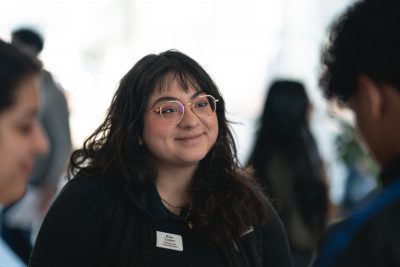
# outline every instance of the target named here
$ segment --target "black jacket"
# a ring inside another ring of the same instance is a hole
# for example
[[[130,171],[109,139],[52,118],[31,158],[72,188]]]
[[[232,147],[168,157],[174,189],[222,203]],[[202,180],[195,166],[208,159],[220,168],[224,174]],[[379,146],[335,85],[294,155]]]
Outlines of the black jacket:
[[[329,232],[319,251],[314,267],[332,267],[336,266],[345,267],[357,267],[355,266],[373,267],[400,266],[400,160],[400,156],[398,158],[386,166],[381,176],[383,187],[381,191],[367,203],[358,209],[348,218],[332,227]]]
[[[39,233],[31,258],[29,267],[72,266],[83,266],[87,267],[96,266],[151,266],[156,240],[155,228],[151,218],[146,209],[146,199],[142,193],[136,192],[127,185],[123,186],[111,179],[97,179],[79,176],[70,181],[63,189],[53,204],[46,217]],[[262,229],[257,229],[247,234],[236,244],[230,242],[221,248],[225,266],[237,267],[292,266],[292,261],[285,233],[282,225],[274,210],[270,206],[269,217],[269,223]]]

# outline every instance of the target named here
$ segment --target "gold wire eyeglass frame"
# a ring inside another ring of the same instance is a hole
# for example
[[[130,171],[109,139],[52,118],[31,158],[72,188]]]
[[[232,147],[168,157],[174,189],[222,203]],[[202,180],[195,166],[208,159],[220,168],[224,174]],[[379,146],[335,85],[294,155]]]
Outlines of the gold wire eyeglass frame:
[[[202,98],[211,98],[214,102],[214,108],[212,114],[208,116],[201,116],[197,114],[193,107],[193,102],[189,102],[185,104],[183,104],[179,101],[177,100],[167,101],[163,103],[156,109],[150,110],[150,112],[154,112],[159,114],[164,122],[169,125],[179,124],[183,117],[186,109],[186,106],[189,106],[189,108],[197,117],[202,118],[207,118],[212,117],[216,110],[216,106],[218,101],[220,100],[215,98],[211,95],[200,95],[195,98],[201,97]],[[163,116],[161,111],[163,106],[169,103],[178,103],[182,108],[181,117],[177,121],[172,123],[165,120]]]

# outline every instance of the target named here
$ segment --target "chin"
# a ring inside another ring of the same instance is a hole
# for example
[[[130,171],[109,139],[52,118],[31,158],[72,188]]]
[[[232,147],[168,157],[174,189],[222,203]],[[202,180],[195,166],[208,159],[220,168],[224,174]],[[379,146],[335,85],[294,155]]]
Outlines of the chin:
[[[27,190],[27,186],[26,182],[27,178],[24,176],[23,178],[19,178],[21,182],[22,183],[17,184],[14,186],[14,190],[11,190],[11,194],[12,201],[14,201],[18,200],[24,196]]]
[[[199,157],[197,158],[190,158],[182,159],[181,158],[180,163],[179,165],[184,166],[195,166],[199,164],[200,162],[204,157]]]
[[[201,161],[205,158],[207,154],[203,154],[199,155],[192,155],[194,156],[184,158],[183,161],[195,163],[199,163]]]
[[[5,195],[1,200],[2,203],[0,203],[1,204],[7,205],[12,203],[22,198],[25,192],[26,188],[24,187],[23,189],[14,191],[10,191],[9,194]]]

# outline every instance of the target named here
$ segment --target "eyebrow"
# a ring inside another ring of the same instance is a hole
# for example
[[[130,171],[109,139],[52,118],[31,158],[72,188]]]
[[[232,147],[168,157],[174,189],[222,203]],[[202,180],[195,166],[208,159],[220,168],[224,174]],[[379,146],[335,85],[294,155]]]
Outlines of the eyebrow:
[[[178,98],[170,96],[163,96],[165,97],[161,97],[156,100],[151,107],[153,108],[155,106],[160,103],[166,102],[169,101],[177,101],[182,102]],[[204,91],[196,91],[196,93],[192,95],[190,99],[193,99],[201,94],[204,94]]]
[[[31,119],[37,116],[38,116],[38,112],[39,112],[37,108],[32,108],[30,109],[25,111],[23,115],[24,118]]]
[[[36,119],[34,118],[38,118],[38,109],[36,108],[30,108],[26,110],[25,110],[20,113],[18,113],[17,117],[16,117],[18,121],[23,122],[31,122],[29,121]]]

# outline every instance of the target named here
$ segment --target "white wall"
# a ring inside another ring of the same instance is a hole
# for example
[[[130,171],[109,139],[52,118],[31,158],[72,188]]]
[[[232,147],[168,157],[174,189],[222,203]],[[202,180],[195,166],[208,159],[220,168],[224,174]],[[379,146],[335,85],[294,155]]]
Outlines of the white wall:
[[[341,11],[351,0],[203,0],[34,0],[0,0],[0,38],[8,39],[12,29],[26,25],[34,26],[45,36],[46,44],[41,57],[48,69],[52,71],[67,91],[71,110],[71,123],[74,145],[79,146],[101,121],[120,78],[137,60],[149,53],[155,53],[174,48],[186,53],[202,64],[215,80],[227,102],[228,118],[239,123],[233,126],[236,133],[240,160],[245,163],[256,129],[256,121],[262,108],[267,86],[276,77],[290,77],[299,79],[305,83],[316,106],[316,111],[312,125],[318,139],[322,153],[331,167],[332,176],[339,177],[332,148],[332,138],[336,130],[334,122],[326,116],[326,106],[317,87],[320,48],[328,25],[334,15]],[[340,179],[334,179],[337,184],[332,197],[340,198]]]

